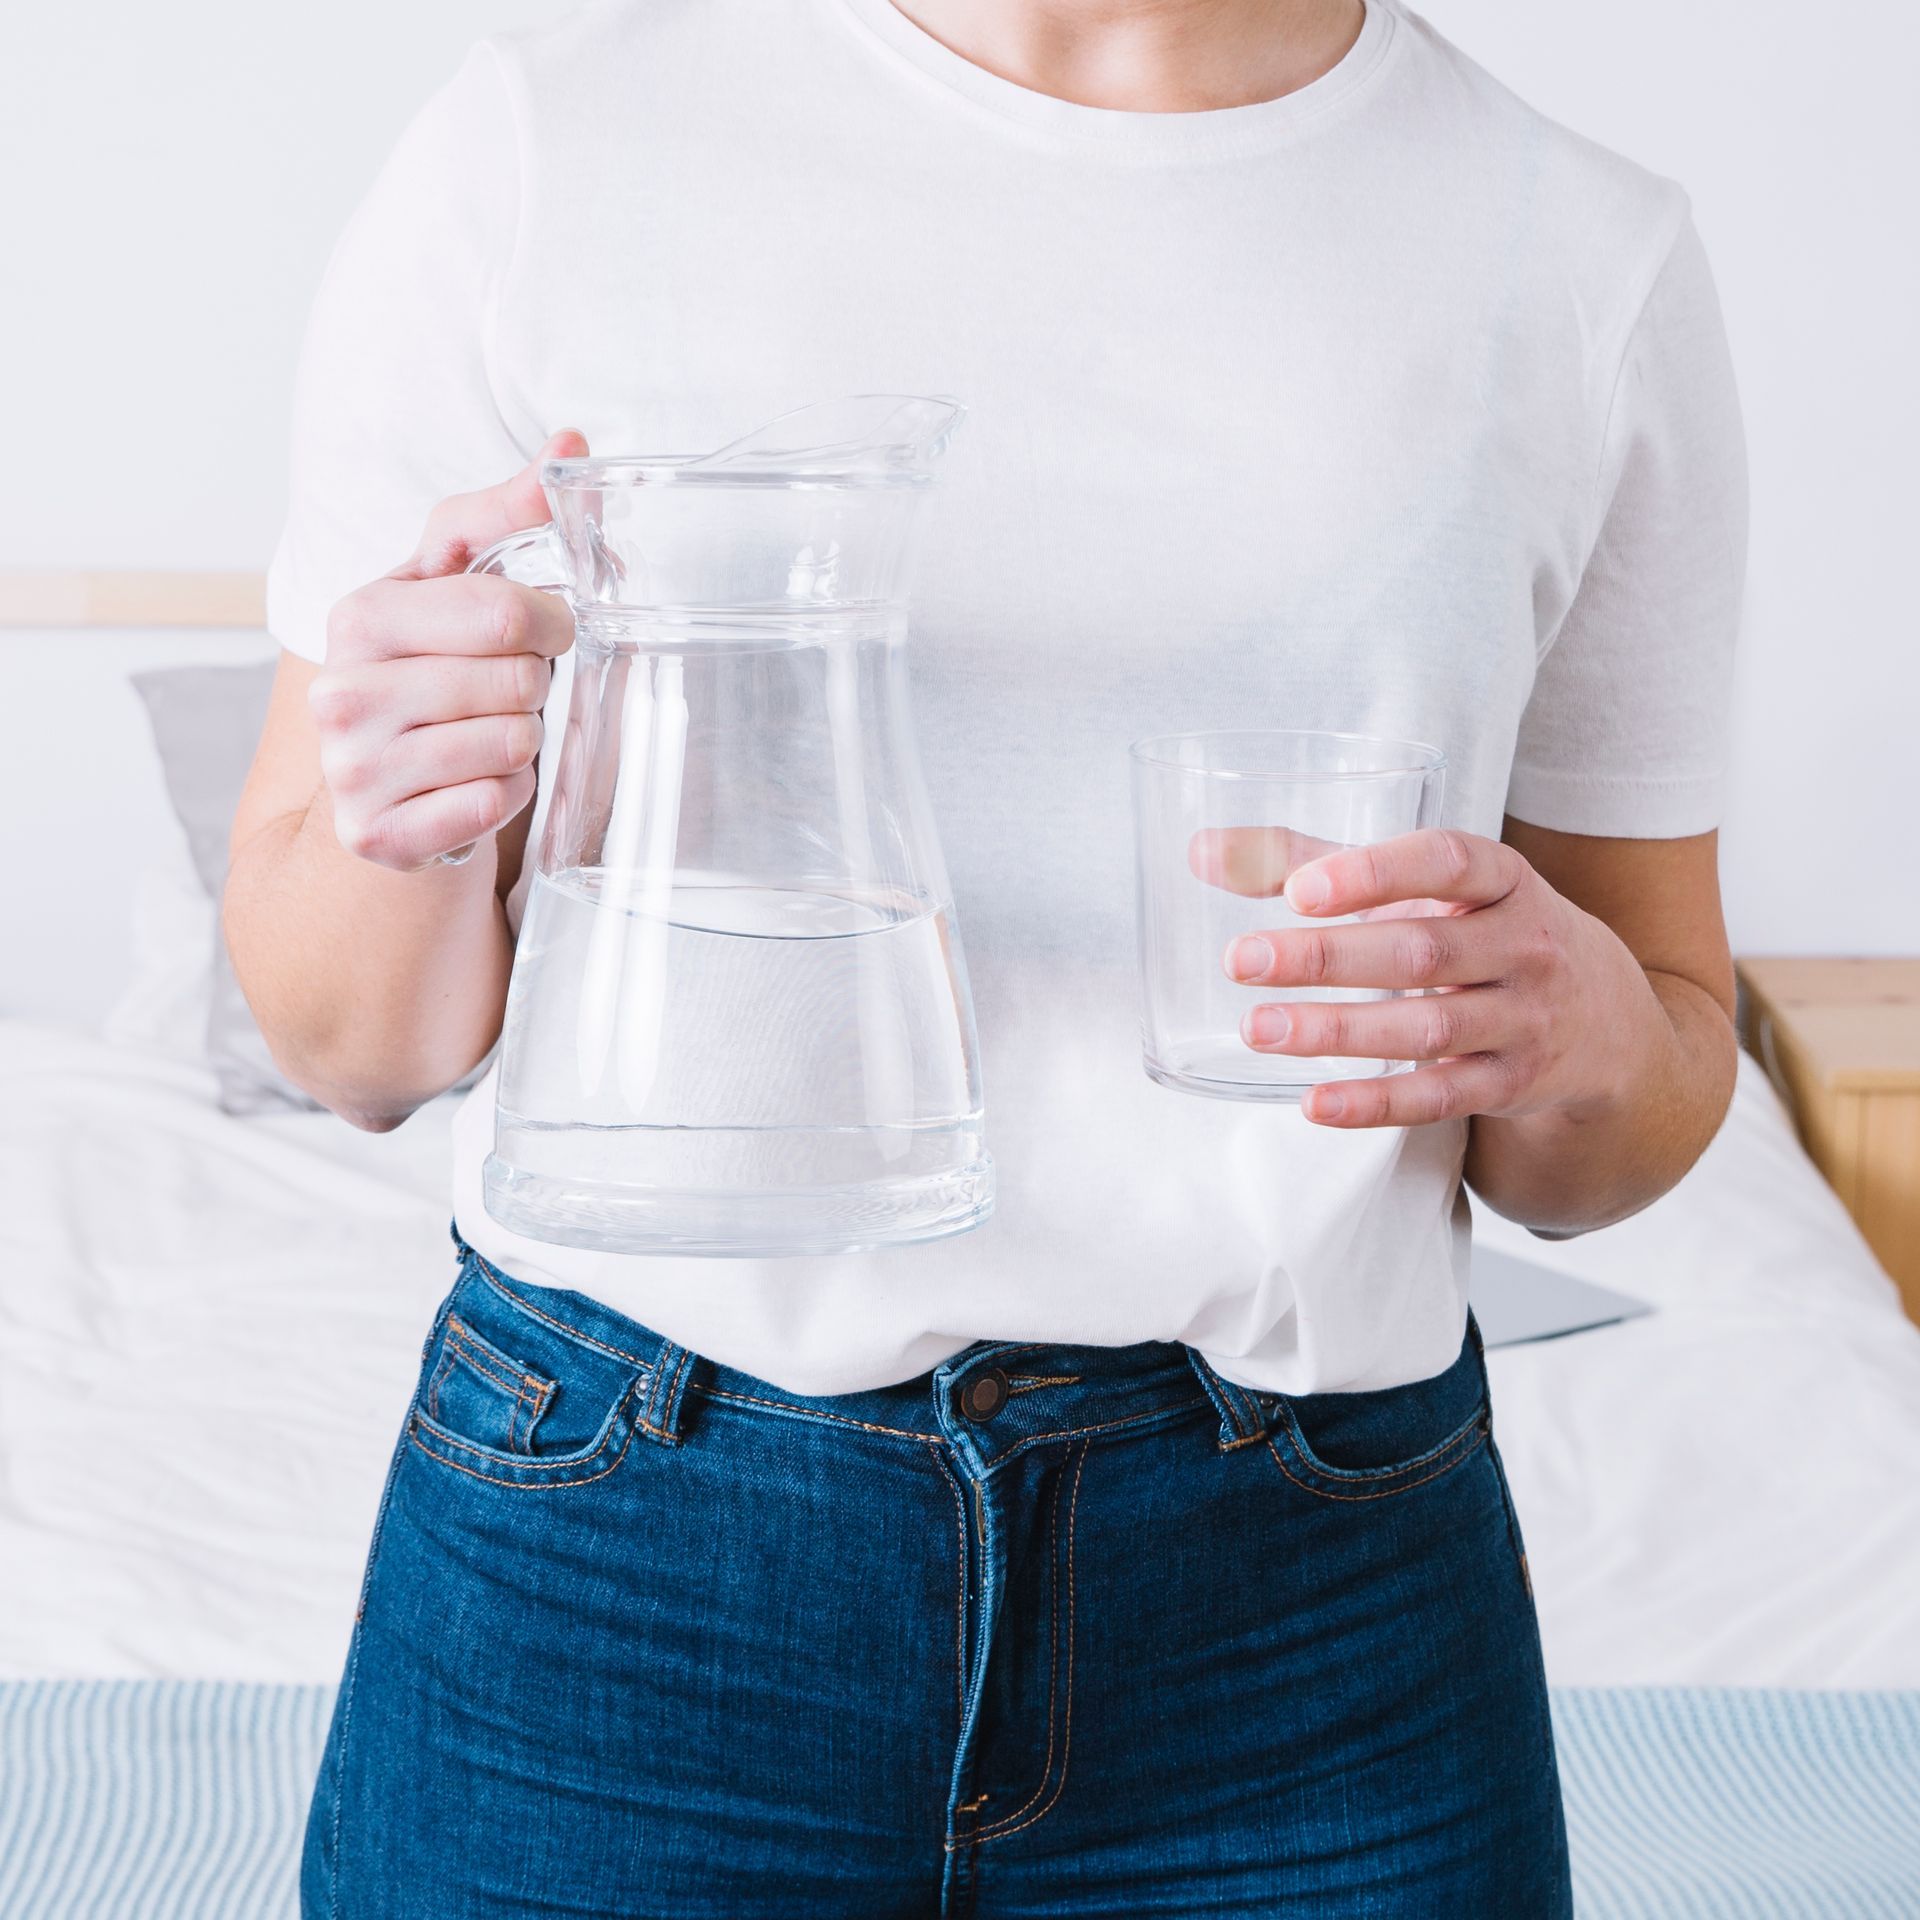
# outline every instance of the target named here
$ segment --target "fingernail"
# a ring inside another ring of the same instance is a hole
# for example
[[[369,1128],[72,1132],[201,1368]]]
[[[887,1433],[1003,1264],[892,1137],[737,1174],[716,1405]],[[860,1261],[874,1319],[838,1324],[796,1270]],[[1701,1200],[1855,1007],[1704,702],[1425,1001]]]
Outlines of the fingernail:
[[[1243,1036],[1251,1046],[1275,1046],[1284,1044],[1291,1030],[1291,1017],[1284,1007],[1268,1005],[1251,1009],[1243,1022]]]
[[[1258,936],[1246,936],[1235,939],[1230,945],[1227,957],[1227,972],[1236,981],[1246,982],[1259,979],[1273,967],[1275,956],[1269,942]]]
[[[1309,869],[1297,873],[1289,879],[1286,889],[1287,898],[1297,909],[1313,910],[1326,904],[1332,893],[1331,883],[1324,874]]]
[[[1344,1113],[1346,1105],[1344,1094],[1323,1088],[1318,1093],[1315,1100],[1315,1117],[1324,1120],[1337,1120]]]

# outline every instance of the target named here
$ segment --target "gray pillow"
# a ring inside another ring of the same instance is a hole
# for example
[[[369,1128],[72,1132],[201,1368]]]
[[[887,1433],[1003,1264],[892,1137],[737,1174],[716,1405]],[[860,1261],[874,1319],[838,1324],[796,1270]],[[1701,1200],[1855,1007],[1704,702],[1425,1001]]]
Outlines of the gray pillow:
[[[276,668],[272,660],[240,666],[188,666],[135,672],[130,678],[146,707],[171,803],[183,827],[197,876],[216,909],[212,981],[205,1043],[222,1110],[238,1116],[318,1107],[278,1071],[238,984],[216,913],[227,874],[229,829],[263,724]]]

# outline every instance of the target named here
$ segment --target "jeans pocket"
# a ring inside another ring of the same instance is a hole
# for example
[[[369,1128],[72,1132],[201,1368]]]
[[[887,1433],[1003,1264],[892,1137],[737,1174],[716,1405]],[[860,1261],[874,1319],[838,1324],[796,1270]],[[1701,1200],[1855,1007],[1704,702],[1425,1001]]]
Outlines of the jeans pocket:
[[[480,1480],[522,1489],[576,1485],[613,1471],[632,1439],[650,1371],[646,1364],[576,1332],[494,1282],[475,1260],[469,1259],[429,1338],[408,1433],[415,1447],[443,1465]]]
[[[1287,1478],[1308,1491],[1336,1500],[1368,1500],[1404,1493],[1446,1474],[1472,1456],[1489,1439],[1490,1421],[1485,1374],[1477,1339],[1470,1331],[1457,1359],[1442,1373],[1427,1380],[1369,1392],[1262,1397],[1273,1461]]]
[[[442,1321],[437,1355],[432,1353],[420,1401],[425,1413],[444,1430],[508,1454],[531,1455],[535,1430],[559,1388],[559,1383],[534,1371],[477,1332],[466,1320],[450,1308]]]

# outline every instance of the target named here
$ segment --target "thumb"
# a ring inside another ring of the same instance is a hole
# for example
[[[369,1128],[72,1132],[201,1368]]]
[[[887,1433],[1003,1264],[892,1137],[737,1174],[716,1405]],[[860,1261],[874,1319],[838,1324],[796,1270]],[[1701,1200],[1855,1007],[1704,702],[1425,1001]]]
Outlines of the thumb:
[[[551,516],[540,482],[540,469],[547,459],[581,457],[589,451],[586,438],[575,429],[565,429],[551,435],[531,461],[512,477],[489,488],[446,498],[432,509],[417,554],[393,573],[395,578],[425,578],[460,572],[488,547],[511,534],[547,523]]]
[[[571,428],[552,434],[527,466],[500,487],[469,498],[488,501],[499,495],[500,531],[489,536],[489,542],[515,531],[546,523],[552,517],[540,482],[540,468],[549,459],[581,457],[589,451],[586,436]]]

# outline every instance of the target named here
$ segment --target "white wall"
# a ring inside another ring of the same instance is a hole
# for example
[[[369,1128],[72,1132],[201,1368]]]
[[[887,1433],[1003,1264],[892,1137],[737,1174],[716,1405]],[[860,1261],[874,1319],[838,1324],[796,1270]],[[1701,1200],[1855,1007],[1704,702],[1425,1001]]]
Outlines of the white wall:
[[[563,14],[559,0],[168,0],[22,0],[8,6],[0,70],[0,270],[15,282],[0,305],[0,410],[9,456],[0,467],[0,566],[261,567],[270,551],[283,506],[289,388],[307,308],[335,236],[413,111],[484,33]]]
[[[7,7],[0,72],[0,567],[263,567],[283,512],[289,387],[307,307],[335,235],[410,115],[481,34],[558,15],[563,0],[335,0],[301,7],[263,0],[23,0]],[[93,1025],[128,982],[138,879],[150,903],[189,878],[127,672],[142,665],[257,658],[264,641],[236,634],[0,632],[0,681],[12,725],[0,764],[1,1012]]]
[[[1720,278],[1748,411],[1754,481],[1754,547],[1726,868],[1735,945],[1751,951],[1920,951],[1920,864],[1911,845],[1920,807],[1908,782],[1920,712],[1920,648],[1902,562],[1919,522],[1920,370],[1913,347],[1920,159],[1908,92],[1920,49],[1915,13],[1884,0],[1833,13],[1766,0],[1430,0],[1435,22],[1545,110],[1687,183]],[[0,260],[10,285],[0,299],[0,566],[260,566],[270,550],[283,501],[287,391],[304,313],[334,235],[410,111],[482,32],[554,16],[563,0],[344,0],[298,8],[238,0],[76,0],[11,8],[0,76]],[[61,793],[87,736],[85,712],[57,716],[9,758],[6,811],[16,829],[35,795]],[[71,637],[0,635],[0,661],[72,646]]]
[[[1744,399],[1752,479],[1752,543],[1724,875],[1736,951],[1920,953],[1920,789],[1911,784],[1920,747],[1920,620],[1903,558],[1920,548],[1920,394],[1920,121],[1912,81],[1920,60],[1920,13],[1889,0],[1829,8],[1762,0],[1429,0],[1433,22],[1542,110],[1685,184],[1717,272]]]

